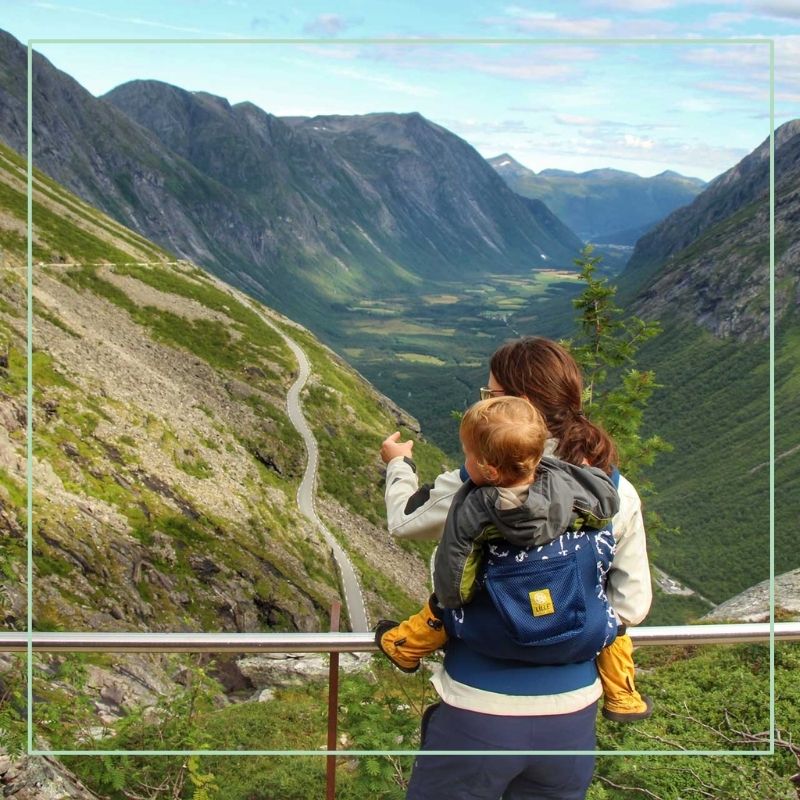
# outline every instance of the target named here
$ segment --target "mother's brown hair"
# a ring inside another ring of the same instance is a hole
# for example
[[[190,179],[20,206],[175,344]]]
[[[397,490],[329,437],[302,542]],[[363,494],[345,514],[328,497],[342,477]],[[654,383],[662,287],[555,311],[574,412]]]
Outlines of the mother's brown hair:
[[[582,397],[583,381],[581,371],[571,354],[557,342],[541,337],[523,337],[503,344],[491,357],[490,368],[492,375],[507,394],[526,398],[544,415],[550,435],[558,439],[556,455],[564,461],[577,464],[586,462],[609,473],[617,463],[617,451],[612,439],[604,429],[588,420],[582,409]]]

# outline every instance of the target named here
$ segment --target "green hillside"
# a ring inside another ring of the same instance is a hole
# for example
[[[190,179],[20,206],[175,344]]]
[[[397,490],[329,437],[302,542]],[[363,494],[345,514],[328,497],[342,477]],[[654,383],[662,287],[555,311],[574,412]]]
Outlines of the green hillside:
[[[631,307],[636,314],[664,321],[666,333],[645,345],[642,361],[655,369],[662,388],[653,398],[648,424],[675,446],[673,452],[660,457],[651,471],[658,494],[651,501],[671,526],[680,527],[679,536],[665,535],[658,565],[719,602],[769,576],[770,335],[769,140],[708,186],[693,204],[674,213],[638,243],[627,272],[620,279],[629,297],[639,288]],[[797,393],[800,358],[798,318],[797,181],[800,170],[800,128],[797,120],[782,125],[775,133],[776,150],[774,283],[775,547],[776,572],[784,572],[800,565],[792,522],[800,503]]]
[[[792,738],[800,723],[796,684],[800,650],[794,644],[776,645],[775,696],[775,754],[769,755],[769,648],[751,645],[637,649],[638,685],[656,702],[654,717],[637,725],[619,725],[598,719],[598,749],[613,752],[646,752],[650,755],[600,755],[587,800],[625,800],[642,796],[664,800],[683,800],[694,796],[699,785],[714,800],[792,800],[797,795],[790,779],[797,770],[797,747]],[[196,666],[189,671],[194,682],[193,700],[179,696],[162,702],[158,716],[133,714],[115,727],[115,736],[93,743],[98,749],[183,748],[306,750],[325,747],[326,685],[319,680],[277,690],[272,701],[215,707],[213,699],[219,688]],[[109,800],[126,800],[149,785],[163,788],[150,797],[197,798],[198,782],[209,800],[251,800],[258,797],[298,800],[324,796],[326,762],[323,756],[203,756],[188,764],[180,757],[107,756],[63,759],[94,792]],[[402,799],[413,764],[413,755],[351,757],[346,750],[412,752],[419,747],[419,721],[423,708],[434,699],[426,675],[403,676],[377,660],[370,675],[343,675],[339,699],[337,798],[395,800]],[[69,746],[86,713],[74,708],[52,741]],[[20,686],[24,667],[20,658],[14,672],[4,675],[12,687]],[[723,751],[737,755],[676,755],[681,750],[710,754]],[[79,673],[92,666],[86,662],[72,666]]]
[[[769,576],[769,342],[742,343],[717,339],[706,332],[677,324],[645,346],[642,362],[657,365],[658,382],[663,386],[652,403],[647,425],[674,445],[673,452],[661,455],[649,472],[658,490],[650,503],[679,534],[663,536],[659,553],[659,566],[719,602]],[[782,572],[800,566],[791,519],[800,499],[800,461],[794,449],[800,416],[796,405],[797,388],[798,327],[788,322],[778,330],[775,365],[776,456],[784,455],[776,463],[775,543],[777,568]]]

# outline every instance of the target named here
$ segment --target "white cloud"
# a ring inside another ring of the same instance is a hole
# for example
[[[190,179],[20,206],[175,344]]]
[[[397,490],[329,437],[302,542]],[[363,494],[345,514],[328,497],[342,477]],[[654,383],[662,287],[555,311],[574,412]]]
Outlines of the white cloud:
[[[591,5],[617,10],[629,11],[635,13],[649,13],[655,11],[665,10],[674,8],[678,5],[677,0],[597,0]]]
[[[491,136],[493,144],[497,142],[496,134],[535,134],[539,132],[539,126],[531,126],[520,120],[502,120],[494,122],[470,118],[441,118],[436,121],[446,128],[463,136],[469,136],[469,141],[474,144],[474,138],[482,136]]]
[[[481,73],[520,80],[544,80],[565,81],[575,76],[576,70],[568,64],[535,63],[522,61],[493,61],[486,59],[484,60],[475,60],[470,68]]]
[[[709,15],[706,19],[705,26],[712,33],[730,29],[730,27],[749,21],[753,18],[752,14],[745,12],[717,12]]]
[[[639,137],[631,134],[625,134],[621,141],[627,147],[645,150],[652,150],[655,144],[655,141],[651,139]]]
[[[536,12],[516,6],[511,6],[504,9],[505,15],[497,17],[490,17],[483,20],[485,24],[492,26],[509,26],[519,32],[531,33],[536,32],[543,32],[556,33],[576,38],[584,37],[601,36],[607,34],[612,25],[612,20],[603,18],[566,18],[551,12]]]
[[[775,78],[776,86],[781,87],[785,85],[800,86],[800,35],[773,36],[775,44]]]
[[[540,34],[558,34],[567,38],[653,38],[666,36],[675,32],[679,27],[677,23],[653,18],[645,19],[623,19],[619,20],[602,17],[569,18],[552,13],[532,12],[513,6],[505,9],[505,15],[487,17],[481,20],[482,24],[488,27],[499,27],[513,30],[518,33],[534,36]]]
[[[354,20],[349,20],[337,14],[331,13],[324,13],[319,15],[304,25],[303,30],[306,33],[322,36],[336,36],[354,25],[358,22]]]
[[[558,124],[562,125],[582,127],[596,127],[604,123],[600,120],[595,118],[577,115],[567,114],[556,114],[553,118]]]
[[[558,15],[554,12],[542,11],[535,11],[519,6],[512,5],[504,8],[505,14],[514,17],[533,19],[541,19],[550,20],[557,19]]]
[[[718,68],[725,71],[736,70],[739,75],[742,69],[747,69],[752,76],[755,68],[766,76],[769,65],[769,48],[765,39],[764,44],[743,44],[732,42],[728,45],[721,45],[714,47],[701,47],[685,48],[681,59],[686,62]]]
[[[681,100],[673,106],[673,110],[681,112],[696,113],[709,113],[719,109],[719,103],[715,100],[704,99],[695,97],[690,97]]]
[[[239,34],[229,32],[211,31],[185,26],[178,26],[147,19],[140,17],[118,16],[90,10],[83,8],[46,2],[33,2],[34,6],[43,9],[84,15],[119,23],[174,31],[185,33],[199,34],[204,36],[215,37],[221,36],[228,37],[234,37]]]
[[[362,54],[359,48],[354,46],[331,44],[332,45],[322,44],[315,45],[309,44],[296,45],[298,50],[307,54],[316,56],[320,56],[338,61],[353,61],[359,58]]]
[[[766,104],[769,97],[769,88],[766,82],[759,85],[751,83],[732,81],[723,81],[706,81],[696,84],[697,88],[703,89],[711,92],[742,97],[752,100],[762,101]]]

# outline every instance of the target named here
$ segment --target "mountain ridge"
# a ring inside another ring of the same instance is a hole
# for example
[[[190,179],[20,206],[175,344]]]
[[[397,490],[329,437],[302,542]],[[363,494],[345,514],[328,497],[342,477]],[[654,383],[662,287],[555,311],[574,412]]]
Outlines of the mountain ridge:
[[[636,294],[634,308],[640,313],[651,316],[673,313],[699,321],[716,335],[763,339],[769,333],[769,165],[769,138],[744,159],[710,184],[690,205],[677,210],[639,240],[622,277],[628,298]],[[783,124],[775,133],[775,242],[776,322],[780,322],[797,305],[799,248],[792,235],[800,204],[796,187],[800,176],[800,119]]]
[[[701,179],[687,177],[669,169],[648,179],[633,173],[611,168],[599,168],[581,172],[559,169],[544,169],[537,173],[525,167],[508,153],[486,159],[516,193],[544,201],[552,211],[584,239],[592,241],[609,241],[611,237],[616,237],[612,243],[630,246],[634,243],[629,237],[622,239],[622,232],[653,225],[677,207],[691,200],[705,184]]]
[[[80,196],[179,255],[199,261],[230,282],[256,292],[308,323],[313,315],[319,325],[331,302],[378,292],[389,283],[399,290],[413,291],[421,280],[480,273],[491,262],[511,272],[528,270],[547,255],[552,261],[570,261],[581,243],[541,207],[524,203],[505,187],[471,147],[451,133],[416,114],[382,119],[385,137],[368,152],[332,143],[244,103],[234,105],[207,92],[189,92],[154,81],[135,81],[111,91],[102,99],[94,98],[40,55],[34,52],[34,135],[36,164]],[[0,40],[0,60],[9,80],[0,87],[9,110],[0,117],[0,135],[19,152],[25,148],[24,47],[6,33]],[[442,173],[443,162],[454,163],[449,150],[457,150],[461,169]],[[438,181],[430,182],[429,154],[439,156]],[[297,283],[304,287],[304,303],[295,301]],[[409,158],[408,137],[414,138],[417,156]],[[361,137],[361,144],[371,145],[375,137]]]

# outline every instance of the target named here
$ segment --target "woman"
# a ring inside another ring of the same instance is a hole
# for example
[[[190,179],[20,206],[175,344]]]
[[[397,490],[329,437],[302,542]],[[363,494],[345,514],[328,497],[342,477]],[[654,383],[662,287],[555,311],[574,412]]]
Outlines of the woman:
[[[450,641],[442,668],[432,679],[441,700],[427,719],[421,750],[594,750],[596,705],[602,691],[594,661],[554,666],[537,666],[491,658],[470,650],[461,640]],[[547,338],[527,337],[504,344],[491,358],[488,385],[481,390],[481,398],[507,394],[526,398],[543,414],[551,437],[545,452],[575,464],[588,463],[610,474],[616,463],[616,448],[607,433],[587,419],[581,408],[582,378],[579,367],[565,349]],[[416,800],[427,798],[555,798],[582,800],[593,775],[594,756],[476,756],[455,760],[446,756],[421,756],[416,759],[407,797]],[[432,486],[419,487],[412,458],[413,442],[400,442],[397,432],[384,441],[380,455],[387,465],[386,500],[389,531],[397,538],[439,539],[453,497],[466,479],[461,470],[443,473]],[[652,598],[640,499],[632,485],[619,476],[620,510],[612,521],[617,550],[605,590],[622,624],[638,624],[646,616]],[[635,691],[632,668],[619,681],[618,691],[607,695],[603,712],[610,719],[640,719],[650,715],[650,703]],[[617,636],[624,660],[630,662],[630,638]]]

